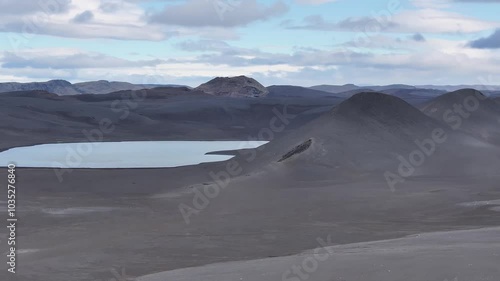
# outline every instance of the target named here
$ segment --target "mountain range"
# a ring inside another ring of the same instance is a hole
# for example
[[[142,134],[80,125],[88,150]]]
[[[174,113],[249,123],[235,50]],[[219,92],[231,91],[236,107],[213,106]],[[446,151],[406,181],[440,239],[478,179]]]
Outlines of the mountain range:
[[[217,77],[196,87],[195,89],[211,95],[233,97],[250,97],[254,98],[261,97],[292,97],[296,98],[313,96],[318,97],[332,97],[347,98],[352,96],[357,93],[375,91],[392,95],[408,100],[412,100],[418,103],[418,99],[438,96],[447,92],[467,88],[479,90],[489,96],[500,96],[500,86],[469,85],[453,86],[440,86],[430,85],[416,86],[401,84],[396,84],[381,86],[360,86],[352,84],[338,85],[320,85],[309,87],[304,87],[289,85],[274,85],[265,87],[253,78],[242,76],[234,77]],[[22,91],[44,91],[60,95],[99,94],[104,94],[126,90],[134,90],[149,89],[157,87],[189,87],[181,85],[167,84],[163,85],[155,84],[134,84],[126,82],[110,81],[102,80],[77,83],[73,83],[63,80],[51,80],[46,82],[40,82],[20,83],[14,82],[0,83],[0,93]]]
[[[78,83],[73,84],[65,80],[52,80],[45,82],[38,82],[20,83],[14,82],[0,83],[0,93],[20,91],[44,91],[60,95],[96,94],[104,94],[124,90],[134,90],[147,89],[162,86],[181,86],[179,85],[164,85],[142,84],[133,84],[125,82],[118,82],[102,80]]]

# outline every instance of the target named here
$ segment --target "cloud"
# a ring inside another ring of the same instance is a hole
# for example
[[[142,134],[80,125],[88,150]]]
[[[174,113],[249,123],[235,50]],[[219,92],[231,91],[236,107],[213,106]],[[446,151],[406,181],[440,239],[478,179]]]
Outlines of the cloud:
[[[72,0],[56,0],[50,1],[28,0],[18,1],[20,0],[0,0],[0,17],[4,16],[13,15],[24,15],[31,14],[36,12],[40,12],[54,14],[58,14],[66,12],[69,8]]]
[[[339,0],[296,0],[297,3],[302,4],[309,4],[316,5],[328,3],[335,2]]]
[[[389,30],[393,30],[399,27],[398,23],[390,19],[379,20],[375,18],[369,17],[362,17],[358,18],[350,18],[340,21],[336,25],[339,29],[355,31],[366,32],[377,32]]]
[[[32,37],[40,34],[72,38],[102,38],[124,40],[137,40],[158,41],[163,40],[175,35],[175,33],[167,33],[155,28],[148,28],[143,26],[125,25],[111,25],[95,23],[63,24],[58,24],[54,22],[49,22],[38,25],[27,25],[23,22],[17,22],[17,21],[0,26],[0,31],[18,33],[11,36],[13,42],[20,42],[28,46]],[[15,49],[19,48],[16,46],[11,46]]]
[[[301,23],[295,23],[289,20],[282,22],[282,26],[288,29],[317,30],[332,31],[346,31],[366,33],[392,32],[399,33],[417,33],[421,32],[430,33],[455,34],[466,33],[475,33],[494,28],[500,25],[500,22],[490,21],[468,17],[461,14],[433,8],[422,8],[414,10],[402,10],[393,14],[388,11],[380,11],[379,15],[375,14],[370,17],[349,17],[336,22],[326,20],[320,15],[311,15],[304,18]]]
[[[500,47],[500,28],[496,30],[495,29],[494,33],[487,37],[482,38],[469,42],[469,46],[473,48],[480,49],[499,49]]]
[[[100,10],[106,13],[111,13],[121,8],[121,3],[110,1],[104,1],[106,2],[102,2],[99,7]]]
[[[458,13],[435,9],[422,9],[418,10],[407,10],[397,14],[394,17],[394,21],[398,23],[400,31],[434,33],[452,33],[456,34],[465,33],[473,33],[482,31],[493,28],[499,24],[499,22],[487,21],[466,16]]]
[[[37,6],[38,1],[0,0],[0,31],[15,32],[5,34],[6,38],[30,33],[75,38],[103,38],[160,41],[175,36],[186,38],[175,42],[148,43],[134,42],[133,51],[139,54],[130,58],[77,49],[61,48],[39,49],[25,48],[31,39],[27,36],[25,45],[10,52],[0,52],[0,65],[5,71],[0,80],[45,80],[59,78],[75,81],[105,79],[143,83],[145,78],[157,76],[165,80],[160,83],[174,83],[196,85],[214,76],[251,75],[268,84],[277,84],[362,83],[366,84],[413,83],[475,83],[479,77],[496,72],[500,59],[496,52],[479,50],[494,47],[499,31],[487,37],[468,42],[475,33],[500,28],[500,22],[467,16],[444,8],[451,7],[456,0],[411,0],[411,4],[388,14],[389,10],[376,11],[372,14],[368,7],[362,7],[350,14],[338,12],[346,18],[334,18],[335,13],[325,8],[336,8],[336,4],[317,7],[295,6],[294,16],[309,10],[321,10],[324,15],[312,15],[302,18],[293,18],[283,22],[281,26],[294,31],[287,31],[287,41],[281,42],[280,36],[269,38],[279,33],[272,20],[288,11],[287,3],[312,5],[335,1],[313,0],[284,0],[280,1],[244,0],[171,0],[145,4],[146,0],[96,0],[76,1],[50,0],[45,2],[61,1],[60,8],[51,8],[49,14]],[[327,41],[337,33],[311,32],[306,30],[316,30],[353,33],[340,35],[342,42]],[[262,30],[235,28],[267,20]],[[151,51],[164,56],[156,59],[135,59]],[[53,46],[66,45],[64,39],[46,37]],[[182,50],[174,53],[160,52],[156,48],[170,51],[172,46]],[[144,7],[157,7],[158,3],[163,3],[160,9],[150,12]],[[255,41],[256,33],[267,39],[260,42]],[[435,34],[461,35],[465,36],[440,36]],[[352,16],[365,12],[366,17]],[[236,43],[230,42],[241,38],[245,39]],[[35,23],[26,26],[26,21]],[[86,43],[81,48],[90,48]]]
[[[96,0],[76,1],[58,0],[42,1],[34,0],[24,1],[0,0],[0,32],[10,32],[16,34],[8,35],[16,42],[22,41],[25,46],[35,36],[39,34],[73,38],[105,38],[125,40],[145,40],[156,41],[163,40],[175,35],[175,30],[148,24],[145,19],[145,11],[139,5],[128,2],[102,2],[105,0]],[[113,12],[109,13],[100,8],[105,3],[115,3]]]
[[[405,40],[385,35],[377,35],[373,39],[369,39],[366,45],[353,44],[342,44],[328,48],[295,48],[292,53],[271,53],[256,49],[236,47],[225,42],[209,41],[186,41],[178,46],[190,51],[204,53],[188,59],[176,61],[188,65],[200,64],[209,66],[216,77],[218,71],[238,69],[242,70],[259,69],[268,69],[262,73],[253,73],[254,76],[269,84],[277,83],[307,85],[318,83],[352,82],[369,84],[398,83],[460,83],[466,81],[470,83],[478,83],[478,77],[494,72],[500,59],[491,54],[463,48],[465,42],[461,40],[455,41],[443,39],[427,39],[416,44],[412,36]]]
[[[446,8],[450,6],[450,1],[452,0],[411,0],[410,2],[414,7],[421,8],[441,9]]]
[[[418,42],[422,42],[426,41],[425,37],[421,34],[420,33],[416,33],[411,37],[414,41]]]
[[[398,50],[380,53],[367,49],[356,51],[344,46],[325,48],[295,48],[293,52],[270,53],[259,49],[235,47],[226,42],[206,41],[186,41],[178,45],[197,53],[201,50],[203,54],[194,56],[178,57],[174,60],[155,59],[146,61],[132,61],[101,54],[69,49],[51,49],[27,50],[19,54],[4,54],[0,61],[8,66],[9,76],[0,76],[0,80],[44,80],[60,78],[76,81],[101,79],[142,83],[155,79],[161,83],[187,84],[195,86],[215,76],[249,75],[268,85],[277,84],[311,85],[325,83],[339,83],[380,84],[403,83],[409,84],[478,83],[480,76],[486,77],[496,71],[500,59],[489,52],[482,52],[472,49],[463,49],[464,42],[460,41],[430,39],[417,45],[409,40],[402,41],[398,44],[415,48],[413,52],[402,52]]]
[[[452,0],[455,2],[459,2],[474,3],[500,3],[500,0]]]
[[[73,22],[79,23],[83,23],[91,21],[94,17],[94,15],[90,10],[89,12],[88,10],[81,13],[74,17]]]
[[[227,43],[223,41],[217,40],[189,40],[177,44],[176,46],[183,50],[188,51],[214,51],[229,50],[233,50],[233,47],[232,47]]]
[[[385,18],[382,20],[372,17],[350,17],[337,22],[327,21],[320,15],[311,15],[304,18],[301,24],[294,24],[288,21],[283,22],[282,26],[289,29],[317,30],[332,31],[370,32],[393,31],[399,27],[398,23],[390,19]]]
[[[286,28],[289,29],[293,29],[316,30],[333,30],[337,28],[337,23],[327,21],[320,15],[311,15],[304,17],[304,18],[301,24],[294,24],[293,21],[289,20],[283,21],[281,25]]]
[[[227,27],[242,26],[260,20],[266,20],[272,17],[284,14],[288,10],[288,6],[283,1],[274,2],[270,5],[264,5],[255,0],[231,0],[217,0],[213,1],[201,0],[190,0],[185,3],[179,4],[167,5],[164,10],[158,13],[154,13],[149,16],[150,22],[155,23],[192,27],[220,26]]]
[[[106,55],[99,53],[92,53],[69,49],[43,49],[39,50],[34,50],[15,53],[9,52],[4,52],[1,61],[2,67],[8,69],[24,68],[41,69],[68,69],[70,70],[88,68],[117,68],[130,67],[153,66],[166,62],[158,59],[152,60],[132,61]]]

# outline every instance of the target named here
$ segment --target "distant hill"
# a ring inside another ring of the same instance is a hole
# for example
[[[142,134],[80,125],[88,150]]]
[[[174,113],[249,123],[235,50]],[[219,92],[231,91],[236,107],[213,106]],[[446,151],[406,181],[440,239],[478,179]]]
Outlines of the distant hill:
[[[390,88],[383,90],[377,91],[370,89],[365,89],[361,88],[353,90],[334,94],[336,96],[343,98],[349,98],[357,94],[365,92],[378,92],[401,98],[406,101],[413,105],[416,105],[424,103],[433,98],[446,93],[446,92],[438,90],[427,89],[409,88]]]
[[[310,89],[327,92],[334,93],[338,93],[350,91],[359,89],[362,88],[353,84],[346,84],[344,85],[320,85],[309,87]]]
[[[267,96],[269,92],[268,89],[254,79],[244,76],[237,76],[235,77],[218,77],[211,80],[195,88],[197,90],[202,91],[208,94],[217,96],[236,97],[262,97]]]
[[[414,98],[434,98],[441,95],[446,93],[445,91],[430,89],[426,89],[414,88],[410,89],[406,88],[390,88],[392,89],[387,89],[380,91],[380,92],[398,97],[403,99]]]
[[[356,88],[358,89],[355,89],[343,92],[337,93],[335,93],[335,95],[346,99],[351,97],[357,94],[362,93],[375,92],[374,90],[370,89]]]
[[[346,84],[344,85],[321,85],[309,87],[309,88],[322,91],[334,93],[353,92],[357,91],[370,90],[379,92],[390,89],[416,89],[416,87],[408,85],[401,84],[397,84],[382,86],[359,86],[352,84]]]
[[[45,82],[40,82],[20,83],[14,82],[0,83],[0,93],[6,92],[27,91],[44,91],[63,96],[66,95],[91,94],[104,94],[124,90],[130,90],[147,89],[162,86],[169,86],[167,85],[135,84],[124,82],[112,82],[104,80],[86,82],[73,84],[64,80],[52,80]],[[169,85],[175,87],[182,87],[179,85]]]
[[[440,90],[451,92],[452,91],[456,91],[462,89],[474,89],[480,91],[500,91],[500,86],[498,85],[418,85],[417,88],[435,89]]]
[[[359,93],[363,90],[370,90],[380,92],[384,92],[388,90],[399,89],[414,90],[418,89],[427,90],[434,90],[444,92],[448,92],[455,91],[468,88],[478,90],[484,93],[490,93],[496,96],[500,96],[500,86],[480,85],[417,85],[395,84],[380,86],[375,85],[371,86],[359,86],[352,84],[348,84],[344,85],[320,85],[309,87],[311,89],[334,93],[350,92],[350,91]]]
[[[52,80],[45,82],[40,82],[20,83],[14,82],[0,83],[0,92],[30,91],[44,91],[61,95],[73,95],[82,94],[83,92],[69,82],[64,80]]]
[[[105,94],[118,91],[128,90],[132,90],[149,89],[157,87],[186,87],[179,85],[165,85],[143,84],[134,84],[126,82],[121,82],[102,80],[98,80],[100,81],[96,81],[77,83],[73,84],[73,86],[83,93],[92,94]]]
[[[434,99],[422,107],[422,111],[429,116],[454,128],[454,129],[462,131],[488,142],[500,145],[500,106],[494,99],[490,99],[479,91],[472,89],[461,90],[445,94]]]
[[[500,90],[498,91],[480,91],[484,94],[489,97],[495,98],[500,97]]]
[[[83,94],[69,97],[69,98],[89,102],[96,102],[116,100],[126,100],[128,99],[133,101],[134,97],[147,100],[150,99],[165,99],[180,96],[192,97],[194,96],[207,97],[211,97],[211,96],[203,92],[196,90],[191,89],[187,87],[157,87],[149,89],[127,90],[121,90],[105,94]]]
[[[310,88],[286,85],[275,85],[268,87],[269,92],[268,97],[291,98],[333,98],[346,99],[363,92],[378,92],[387,94],[398,97],[412,104],[420,104],[447,92],[444,91],[429,89],[419,89],[411,86],[403,85],[380,86],[374,88],[382,88],[383,90],[374,91],[375,90],[358,87],[352,90],[337,93],[327,92]],[[351,84],[346,86],[346,88],[351,88],[355,86]],[[390,88],[393,87],[398,87],[398,86],[403,88]]]
[[[308,88],[311,89],[329,92],[338,97],[346,99],[363,92],[378,92],[398,97],[414,105],[422,104],[430,99],[446,93],[446,91],[433,89],[428,89],[418,88],[414,86],[402,84],[395,84],[383,86],[359,86],[352,84],[341,85],[343,86],[329,85],[321,85]]]
[[[337,98],[337,96],[331,93],[304,87],[287,85],[275,85],[267,87],[269,92],[268,97],[296,97],[305,98],[322,97],[326,97]]]

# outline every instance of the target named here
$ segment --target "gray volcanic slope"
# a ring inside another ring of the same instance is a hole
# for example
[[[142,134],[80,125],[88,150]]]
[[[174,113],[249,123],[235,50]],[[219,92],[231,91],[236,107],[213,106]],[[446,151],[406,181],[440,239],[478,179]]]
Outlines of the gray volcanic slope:
[[[500,228],[484,228],[486,229],[429,233],[410,236],[405,238],[327,247],[303,252],[298,255],[237,262],[212,264],[212,265],[168,271],[139,277],[137,281],[163,281],[167,280],[186,281],[196,280],[215,281],[229,281],[238,280],[255,281],[298,280],[301,275],[312,281],[352,280],[421,281],[490,280],[497,280],[500,276],[500,270],[497,266],[500,262]],[[303,264],[307,270],[295,271],[291,270]]]
[[[255,167],[261,167],[267,162],[272,168],[296,176],[315,176],[317,173],[334,177],[367,173],[377,173],[382,175],[385,170],[397,170],[401,156],[406,159],[416,150],[424,151],[417,143],[426,144],[429,149],[427,154],[421,153],[424,157],[423,164],[416,165],[414,175],[430,174],[441,175],[477,174],[475,173],[487,174],[495,171],[493,167],[500,165],[500,152],[499,148],[465,134],[451,130],[445,125],[427,116],[420,111],[399,98],[379,93],[359,93],[338,105],[334,109],[296,131],[262,147],[263,152]],[[442,143],[429,144],[436,130],[446,137]],[[307,145],[308,140],[311,140],[309,147],[305,149],[303,144]],[[301,150],[293,155],[294,149]],[[285,156],[286,160],[280,161]]]
[[[295,115],[282,130],[286,135],[275,134],[271,142],[260,149],[243,151],[230,161],[166,169],[75,169],[67,172],[61,183],[51,169],[16,169],[22,191],[22,206],[18,217],[23,223],[17,237],[23,244],[17,281],[48,280],[54,281],[83,280],[108,280],[114,277],[109,268],[124,267],[128,276],[142,276],[158,272],[223,262],[286,256],[281,260],[249,261],[253,275],[233,276],[231,264],[248,273],[248,263],[224,264],[228,275],[197,275],[203,268],[184,271],[186,280],[229,280],[242,280],[246,277],[258,280],[281,275],[290,263],[302,262],[295,254],[318,247],[318,237],[328,241],[329,246],[394,238],[428,231],[467,229],[500,224],[495,206],[473,203],[498,200],[498,147],[450,129],[398,98],[378,93],[360,93],[327,111],[323,110],[330,98],[318,99],[315,104],[303,98],[290,105],[288,113]],[[358,280],[369,281],[392,280],[444,280],[459,270],[467,280],[498,280],[497,256],[477,239],[478,235],[496,244],[496,231],[469,236],[448,234],[444,236],[369,244],[340,246],[335,248],[340,254],[330,261],[335,265],[322,267],[310,280]],[[264,129],[277,128],[271,124],[273,109],[279,108],[283,119],[282,105],[287,100],[270,98],[244,99],[182,95],[171,97],[147,98],[130,111],[131,119],[119,121],[112,138],[124,140],[130,137],[158,139],[184,139],[197,136],[239,137]],[[55,99],[0,97],[0,114],[9,119],[10,132],[18,134],[17,139],[42,136],[41,140],[65,136],[78,137],[78,130],[61,129],[63,123],[80,128],[91,128],[96,125],[89,117],[109,116],[111,100],[92,99],[84,101],[74,97],[59,97]],[[417,177],[409,177],[394,190],[389,189],[383,173],[386,169],[396,172],[399,154],[406,156],[416,149],[415,140],[429,138],[432,130],[441,127],[448,133],[448,139],[418,167]],[[46,123],[48,134],[25,128]],[[208,266],[207,273],[222,273],[221,269]],[[7,178],[7,169],[0,169],[0,178]],[[177,270],[166,277],[176,281]],[[307,119],[322,113],[320,117],[308,123]],[[0,255],[0,263],[6,263],[6,255]],[[347,275],[336,275],[332,267]],[[195,211],[186,215],[186,207]],[[468,258],[472,258],[474,266],[469,266]],[[364,276],[356,275],[362,268]],[[255,279],[254,271],[262,275]]]
[[[489,98],[478,91],[471,89],[464,89],[443,95],[422,106],[422,111],[433,118],[448,125],[453,129],[462,131],[488,142],[495,144],[500,145],[500,106],[494,100]]]
[[[212,95],[218,96],[235,97],[262,97],[266,96],[270,92],[266,88],[254,79],[244,76],[239,76],[235,77],[218,77],[211,80],[195,88],[196,89]]]

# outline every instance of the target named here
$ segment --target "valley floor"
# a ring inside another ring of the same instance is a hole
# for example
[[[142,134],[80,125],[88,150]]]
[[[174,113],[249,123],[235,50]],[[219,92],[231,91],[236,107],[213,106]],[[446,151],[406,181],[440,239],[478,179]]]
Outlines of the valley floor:
[[[334,254],[307,278],[298,280],[455,280],[498,280],[500,273],[498,267],[498,229],[425,235],[399,240],[362,244],[353,243],[391,239],[419,233],[483,228],[500,225],[496,200],[500,199],[497,178],[416,178],[409,180],[393,192],[380,178],[373,176],[356,180],[319,180],[272,174],[248,174],[234,179],[202,208],[194,202],[196,191],[210,183],[209,172],[218,170],[217,163],[197,166],[168,169],[73,170],[59,183],[51,169],[20,169],[18,173],[20,225],[18,235],[20,246],[17,280],[108,280],[116,275],[116,268],[124,268],[129,276],[143,276],[168,270],[159,279],[153,275],[140,280],[279,280],[284,270],[306,258],[301,252],[318,247],[318,239],[323,239],[333,250]],[[182,203],[197,210],[186,222],[179,208]],[[0,262],[5,263],[5,255],[1,255]],[[1,170],[0,179],[7,175]],[[249,262],[224,263],[245,260]],[[3,243],[1,253],[6,251]],[[198,267],[216,263],[223,264]]]
[[[236,262],[221,263],[198,267],[168,271],[139,277],[137,281],[162,281],[166,280],[187,281],[195,280],[216,281],[235,280],[258,281],[270,281],[279,280],[290,281],[303,280],[326,281],[373,281],[377,280],[392,281],[463,281],[493,281],[498,280],[500,273],[498,266],[500,262],[500,227],[471,230],[429,233],[409,236],[404,238],[380,241],[349,244],[323,248],[320,244],[316,249],[291,256]]]

